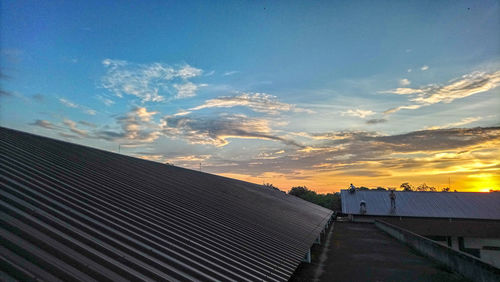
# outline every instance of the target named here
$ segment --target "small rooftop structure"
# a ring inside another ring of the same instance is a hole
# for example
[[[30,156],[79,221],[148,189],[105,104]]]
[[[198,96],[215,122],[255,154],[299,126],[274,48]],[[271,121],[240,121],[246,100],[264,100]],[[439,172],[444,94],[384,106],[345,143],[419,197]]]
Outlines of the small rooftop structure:
[[[356,190],[354,193],[349,190],[341,190],[342,210],[343,213],[353,215],[361,215],[360,206],[360,202],[364,201],[368,207],[363,215],[368,216],[389,216],[412,217],[451,218],[470,219],[481,219],[500,220],[500,193],[458,192],[421,192],[399,191],[395,191],[395,209],[391,209],[391,200],[389,191],[370,190]]]

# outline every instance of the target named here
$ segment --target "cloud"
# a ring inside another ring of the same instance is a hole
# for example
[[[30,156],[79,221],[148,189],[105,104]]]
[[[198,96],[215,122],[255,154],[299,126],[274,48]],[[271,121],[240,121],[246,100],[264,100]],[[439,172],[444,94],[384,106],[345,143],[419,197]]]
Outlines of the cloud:
[[[215,70],[211,70],[211,71],[205,73],[204,76],[211,76],[215,74]]]
[[[366,124],[372,124],[370,125],[383,123],[387,122],[387,119],[383,119],[383,118],[381,119],[371,119],[366,121]]]
[[[229,71],[227,72],[226,72],[222,75],[225,76],[229,76],[239,73],[239,71]]]
[[[95,96],[103,103],[107,106],[111,106],[112,105],[116,103],[112,100],[108,98],[104,97],[100,95]]]
[[[203,104],[189,109],[189,111],[196,111],[211,108],[228,108],[240,106],[247,107],[256,112],[260,112],[275,115],[281,112],[292,111],[298,112],[303,111],[309,111],[305,109],[297,108],[295,105],[279,102],[276,96],[263,93],[244,93],[234,96],[224,96],[208,100]]]
[[[58,98],[59,102],[65,106],[71,108],[79,109],[83,112],[90,115],[96,115],[96,111],[87,107],[77,104],[68,100],[64,98]]]
[[[477,72],[465,75],[449,84],[444,86],[432,86],[425,89],[423,93],[411,100],[423,104],[433,104],[442,102],[449,103],[457,99],[461,99],[476,94],[488,91],[497,87],[500,85],[500,71],[498,71],[493,73]]]
[[[200,85],[197,85],[191,82],[187,82],[183,84],[174,84],[173,86],[177,91],[176,98],[186,98],[195,96],[197,91],[198,90]]]
[[[327,173],[331,176],[349,175],[374,176],[415,175],[419,173],[423,175],[443,173],[457,171],[490,171],[495,167],[500,170],[500,163],[497,158],[500,141],[500,127],[478,128],[460,128],[417,131],[394,135],[384,135],[371,132],[336,132],[309,134],[323,141],[318,144],[300,148],[289,147],[283,154],[275,155],[272,150],[267,151],[261,150],[248,160],[217,160],[217,156],[211,159],[214,164],[211,169],[217,171],[245,174],[257,176],[268,171],[290,175],[299,171],[304,175],[317,176],[321,173]],[[257,161],[260,165],[251,165]],[[225,166],[224,163],[233,163]]]
[[[412,72],[412,69],[410,67],[407,71],[408,73]]]
[[[37,126],[49,129],[56,129],[55,125],[50,122],[46,120],[39,120],[39,119],[29,125],[32,125]]]
[[[406,88],[396,88],[396,89],[384,91],[380,91],[377,93],[384,93],[402,95],[409,95],[414,94],[423,93],[424,91],[420,89]]]
[[[402,86],[407,86],[411,84],[411,81],[405,78],[404,78],[400,80],[399,79],[399,84]]]
[[[78,123],[88,127],[96,128],[97,126],[96,124],[85,121],[79,121]]]
[[[63,124],[64,124],[68,127],[71,132],[76,134],[81,137],[86,137],[88,136],[88,132],[84,130],[78,129],[76,125],[76,122],[73,121],[68,119],[64,119]]]
[[[73,108],[78,108],[78,105],[74,103],[69,101],[69,100],[63,98],[59,98],[60,103],[68,107]]]
[[[429,69],[429,66],[425,65],[420,68],[422,70],[420,71],[425,71]]]
[[[412,97],[408,100],[417,104],[412,105],[406,105],[390,109],[385,112],[386,114],[396,112],[403,109],[417,109],[424,106],[432,105],[438,103],[450,103],[457,99],[462,99],[477,94],[489,91],[499,86],[500,84],[500,71],[494,72],[475,72],[464,75],[460,78],[451,81],[446,85],[429,85],[419,88],[398,88],[393,90],[378,92],[381,93],[388,93],[402,95],[409,95]]]
[[[117,117],[116,120],[117,124],[121,127],[121,131],[100,130],[96,133],[97,137],[110,141],[117,141],[119,138],[123,142],[149,143],[155,141],[161,134],[157,125],[151,121],[153,116],[157,114],[157,112],[148,112],[145,107],[135,107],[125,115]]]
[[[288,145],[301,146],[301,145],[291,140],[275,135],[270,127],[268,120],[256,118],[250,118],[243,115],[236,115],[221,115],[217,117],[201,117],[179,116],[166,116],[163,120],[162,125],[163,129],[162,132],[166,135],[172,137],[182,138],[193,144],[208,144],[220,147],[228,144],[230,138],[257,139],[280,141]]]
[[[453,123],[451,123],[439,126],[435,126],[427,127],[426,129],[434,130],[437,129],[450,128],[454,128],[469,124],[480,120],[483,118],[479,117],[467,117],[469,118],[465,118],[457,122]]]
[[[312,139],[319,140],[343,140],[357,138],[364,138],[376,136],[377,136],[381,135],[375,132],[359,131],[339,131],[337,132],[316,133],[296,132],[291,134],[295,135],[305,137]]]
[[[385,111],[384,110],[384,114],[391,114],[399,111],[405,109],[410,109],[415,110],[413,109],[418,109],[424,105],[404,105],[402,106],[401,106],[389,109]]]
[[[371,115],[375,114],[375,112],[370,110],[352,109],[349,110],[345,112],[342,112],[343,117],[344,115],[353,116],[357,117],[364,118]]]
[[[101,63],[106,67],[107,71],[106,75],[101,79],[102,86],[119,97],[126,95],[131,95],[139,98],[143,102],[160,102],[165,100],[165,97],[170,98],[183,98],[195,96],[199,86],[189,81],[189,79],[200,76],[204,71],[186,64],[181,66],[170,66],[162,63],[142,64],[134,64],[126,61],[106,59]]]

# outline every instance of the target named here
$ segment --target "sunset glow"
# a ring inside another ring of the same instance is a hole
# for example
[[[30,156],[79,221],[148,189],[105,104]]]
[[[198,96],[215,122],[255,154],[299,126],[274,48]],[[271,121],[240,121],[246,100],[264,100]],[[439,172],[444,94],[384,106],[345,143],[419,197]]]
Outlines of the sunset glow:
[[[0,125],[7,127],[150,160],[262,184],[270,183],[284,190],[301,185],[319,192],[336,192],[353,184],[357,186],[398,188],[403,183],[420,184],[460,191],[481,191],[500,190],[500,37],[498,31],[500,5],[498,1],[431,1],[424,5],[419,1],[385,1],[353,5],[349,2],[326,1],[315,3],[292,1],[230,1],[213,6],[204,1],[145,3],[104,3],[93,1],[56,3],[46,2],[3,1],[1,8],[1,66]]]

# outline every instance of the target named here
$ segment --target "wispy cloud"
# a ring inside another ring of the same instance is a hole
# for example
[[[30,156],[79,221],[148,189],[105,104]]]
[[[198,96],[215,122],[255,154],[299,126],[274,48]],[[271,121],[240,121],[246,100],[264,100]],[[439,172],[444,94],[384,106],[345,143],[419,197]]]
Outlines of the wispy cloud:
[[[355,109],[351,109],[345,112],[342,112],[342,115],[355,116],[355,117],[366,118],[367,116],[374,115],[375,113],[374,111],[368,110]]]
[[[429,69],[429,66],[425,65],[420,68],[422,70],[420,71],[425,71]]]
[[[159,102],[163,101],[167,98],[184,98],[194,96],[199,86],[188,80],[201,75],[203,71],[190,65],[172,66],[160,63],[144,64],[134,64],[126,61],[106,59],[102,62],[108,71],[102,79],[102,86],[110,91],[120,98],[124,95],[131,95],[139,98],[143,102]]]
[[[296,107],[295,105],[279,102],[276,96],[263,93],[241,93],[243,94],[232,96],[224,96],[208,100],[203,104],[189,109],[189,111],[196,111],[211,108],[228,108],[240,106],[247,107],[256,112],[260,112],[275,115],[281,112],[291,111],[300,112],[309,110]]]
[[[79,109],[83,112],[90,115],[96,115],[97,112],[94,110],[82,105],[77,104],[67,99],[63,98],[58,98],[59,102],[65,106],[71,108]]]
[[[443,125],[439,126],[435,126],[427,127],[426,129],[434,130],[436,129],[453,128],[460,127],[474,122],[478,121],[482,119],[481,117],[468,117],[454,123],[450,123]]]
[[[78,123],[88,127],[96,128],[98,126],[95,124],[90,122],[84,121],[79,121]]]
[[[446,85],[436,85],[432,84],[419,88],[399,88],[392,90],[380,92],[402,95],[409,95],[412,97],[408,100],[417,104],[402,106],[390,109],[384,112],[387,114],[393,113],[403,109],[417,109],[421,107],[443,102],[444,103],[450,103],[457,99],[465,98],[476,94],[485,92],[494,89],[500,85],[500,71],[494,72],[475,72],[465,75],[460,78],[450,81],[450,83]]]
[[[171,137],[182,138],[193,144],[208,144],[220,147],[228,144],[230,138],[257,139],[280,141],[288,145],[302,146],[292,140],[275,135],[271,128],[268,120],[257,118],[250,118],[244,115],[221,115],[216,117],[202,117],[180,116],[168,116],[163,119],[162,125],[164,134]]]
[[[389,109],[385,111],[384,110],[384,114],[391,114],[397,112],[401,110],[408,109],[412,110],[421,108],[421,107],[425,105],[405,105],[401,106]]]
[[[177,90],[177,94],[174,96],[177,98],[186,98],[195,96],[198,89],[202,86],[207,86],[204,84],[200,84],[198,85],[191,82],[187,82],[183,84],[174,84],[173,87]]]
[[[229,76],[239,73],[239,71],[228,71],[224,73],[223,76]]]
[[[111,105],[115,104],[115,101],[112,100],[106,97],[100,96],[102,95],[96,95],[97,99],[107,106],[111,106]]]
[[[68,100],[63,98],[59,98],[60,103],[68,107],[73,108],[78,108],[78,105]]]

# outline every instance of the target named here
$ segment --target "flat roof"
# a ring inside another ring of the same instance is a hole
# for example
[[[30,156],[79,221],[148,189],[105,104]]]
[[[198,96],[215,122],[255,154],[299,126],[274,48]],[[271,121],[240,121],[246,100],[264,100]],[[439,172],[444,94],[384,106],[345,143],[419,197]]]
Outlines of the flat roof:
[[[334,222],[333,226],[327,236],[324,248],[318,251],[318,259],[311,264],[302,266],[292,277],[290,281],[316,281],[320,282],[335,281],[468,281],[459,275],[448,271],[434,261],[417,253],[404,244],[380,230],[370,223]]]
[[[171,280],[223,280],[252,281],[258,280],[281,281],[288,279],[332,215],[332,211],[268,187],[82,146],[0,127],[1,176],[0,203],[2,272],[20,280],[37,278],[50,281],[67,280]]]

